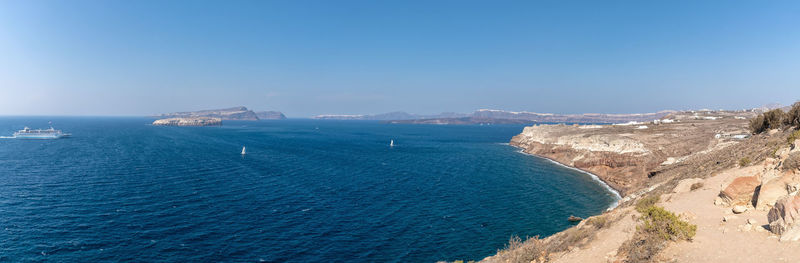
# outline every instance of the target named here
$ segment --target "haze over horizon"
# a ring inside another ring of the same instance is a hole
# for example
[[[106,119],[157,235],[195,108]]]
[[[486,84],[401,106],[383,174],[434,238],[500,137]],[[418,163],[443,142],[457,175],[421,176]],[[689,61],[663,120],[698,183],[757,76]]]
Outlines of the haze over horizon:
[[[746,1],[595,2],[591,1],[544,2],[416,1],[388,2],[358,1],[258,1],[214,2],[168,1],[2,1],[0,11],[0,115],[140,115],[244,106],[254,110],[278,110],[290,117],[308,117],[320,114],[373,114],[398,111],[420,114],[447,112],[468,113],[481,108],[552,113],[636,113],[675,109],[732,109],[751,108],[774,102],[788,105],[800,98],[800,15],[800,3],[789,1],[754,2]]]

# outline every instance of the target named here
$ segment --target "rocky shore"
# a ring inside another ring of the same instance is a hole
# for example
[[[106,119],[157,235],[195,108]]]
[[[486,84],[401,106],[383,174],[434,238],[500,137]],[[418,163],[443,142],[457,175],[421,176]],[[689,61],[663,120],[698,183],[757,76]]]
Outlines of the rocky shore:
[[[223,123],[221,118],[199,117],[190,117],[188,118],[170,118],[155,120],[151,125],[166,126],[219,126]]]
[[[795,127],[786,127],[750,136],[748,124],[756,113],[745,111],[706,111],[702,112],[677,112],[655,121],[622,125],[541,125],[528,127],[512,139],[511,144],[521,148],[526,153],[538,155],[594,174],[624,195],[617,207],[602,214],[586,218],[577,225],[546,238],[512,239],[507,246],[495,255],[485,258],[486,262],[800,262],[800,237],[800,164],[800,131]]]

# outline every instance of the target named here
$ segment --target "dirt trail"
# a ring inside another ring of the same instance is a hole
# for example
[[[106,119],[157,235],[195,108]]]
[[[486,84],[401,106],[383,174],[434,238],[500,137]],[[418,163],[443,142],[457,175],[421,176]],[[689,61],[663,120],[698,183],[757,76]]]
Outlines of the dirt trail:
[[[767,211],[762,211],[751,208],[741,214],[734,215],[730,207],[718,206],[714,205],[714,201],[718,194],[722,185],[726,185],[735,178],[746,174],[734,172],[728,172],[706,179],[703,188],[688,192],[661,196],[666,201],[659,204],[671,211],[687,216],[689,222],[698,226],[696,236],[692,242],[684,242],[674,243],[661,253],[661,258],[670,259],[675,259],[679,262],[800,262],[800,242],[779,242],[777,236],[772,234],[764,227],[767,223]],[[748,231],[742,230],[748,219],[756,220],[752,230]],[[728,217],[728,221],[723,223],[723,217]]]

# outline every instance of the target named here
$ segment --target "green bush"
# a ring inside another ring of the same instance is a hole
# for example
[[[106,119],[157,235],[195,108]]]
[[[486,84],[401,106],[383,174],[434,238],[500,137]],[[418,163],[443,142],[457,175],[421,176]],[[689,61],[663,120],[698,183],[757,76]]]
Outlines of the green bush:
[[[657,206],[651,206],[643,214],[643,223],[642,230],[655,235],[665,240],[691,240],[696,233],[697,226],[681,220],[673,213]]]
[[[788,136],[787,141],[787,143],[790,145],[794,143],[795,140],[800,139],[800,130],[798,130],[793,132]]]
[[[697,227],[679,219],[674,213],[668,211],[663,208],[654,205],[658,200],[658,196],[650,196],[640,200],[636,205],[636,209],[642,214],[641,220],[642,224],[637,226],[637,230],[632,238],[621,245],[617,252],[626,255],[625,262],[651,262],[656,258],[660,251],[664,249],[668,241],[683,240],[690,240],[695,236]]]
[[[643,198],[638,201],[635,206],[635,209],[639,212],[643,214],[651,207],[653,206],[659,201],[660,197],[656,195],[652,195]]]
[[[748,157],[744,157],[739,160],[739,165],[740,167],[744,167],[750,164],[751,162],[751,161]]]

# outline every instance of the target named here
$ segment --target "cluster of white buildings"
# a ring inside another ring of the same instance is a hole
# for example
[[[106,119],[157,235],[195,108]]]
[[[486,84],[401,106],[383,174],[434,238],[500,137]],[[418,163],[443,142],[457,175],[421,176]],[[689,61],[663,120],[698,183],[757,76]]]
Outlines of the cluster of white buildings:
[[[726,138],[735,139],[745,139],[750,137],[750,135],[748,134],[721,134],[717,133],[719,134],[715,134],[715,138],[718,139],[728,139]]]
[[[676,122],[676,120],[670,119],[660,119],[662,120],[657,119],[655,120],[653,120],[653,124],[657,125],[660,124],[667,124]]]

